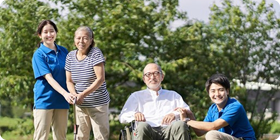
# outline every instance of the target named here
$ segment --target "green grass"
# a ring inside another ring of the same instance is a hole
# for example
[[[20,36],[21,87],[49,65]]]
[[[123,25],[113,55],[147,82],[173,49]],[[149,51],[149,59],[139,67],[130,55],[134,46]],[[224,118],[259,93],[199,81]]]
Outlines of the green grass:
[[[20,140],[18,139],[25,140],[29,140],[33,139],[34,126],[33,125],[33,120],[30,118],[23,119],[17,118],[0,117],[0,136],[6,140]],[[119,123],[119,121],[110,121],[110,140],[117,140],[119,135],[119,130],[123,128],[125,126],[124,125]],[[74,136],[72,126],[69,121],[68,125],[68,129],[67,140],[72,140]],[[49,136],[49,140],[52,140],[52,133],[50,132]],[[91,133],[91,138],[92,140],[93,136]]]
[[[6,140],[31,140],[33,139],[33,135],[31,134],[23,136],[18,136],[12,135],[8,133],[6,133],[3,135],[0,136]],[[72,134],[74,133],[70,133],[66,135],[67,139],[68,140],[72,140],[74,135]],[[50,134],[48,140],[52,140],[52,134]]]
[[[34,130],[33,121],[31,118],[19,119],[21,118],[16,118],[0,117],[0,136],[6,140],[32,140],[33,138],[33,134]],[[117,121],[110,121],[110,140],[118,140],[120,129],[123,129],[125,125],[124,124],[120,124],[119,121],[115,120]],[[280,122],[275,122],[277,123],[273,124],[270,133],[273,134],[279,134],[280,130],[279,125],[280,127]],[[68,127],[68,129],[67,140],[73,140],[74,135],[73,134],[73,130],[71,125],[69,122]],[[47,140],[52,140],[52,133],[50,131],[49,139]],[[199,140],[204,139],[201,137],[199,138],[193,138],[193,140]],[[265,138],[262,140],[271,140],[266,138]],[[92,134],[91,136],[91,140],[93,138]],[[128,125],[130,124],[125,124]]]
[[[15,126],[17,124],[17,120],[18,121],[21,119],[17,119],[5,117],[1,117],[0,120],[0,126],[7,126],[7,127],[11,126]]]

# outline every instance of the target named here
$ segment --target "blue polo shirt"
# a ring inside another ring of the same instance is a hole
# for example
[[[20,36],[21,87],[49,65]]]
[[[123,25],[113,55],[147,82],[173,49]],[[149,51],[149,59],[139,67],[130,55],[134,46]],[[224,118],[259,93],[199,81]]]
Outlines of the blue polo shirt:
[[[228,98],[228,99],[227,103],[223,109],[219,112],[217,107],[216,104],[212,104],[209,109],[207,115],[204,120],[206,122],[213,122],[219,118],[225,120],[229,125],[225,127],[218,130],[218,131],[226,133],[238,138],[242,137],[243,138],[246,140],[256,140],[255,135],[255,133],[247,117],[245,109],[244,109],[242,104],[235,99],[233,98]]]
[[[39,48],[37,49],[33,55],[32,61],[32,65],[34,74],[36,81],[33,91],[34,91],[34,108],[37,109],[69,109],[69,104],[62,95],[52,88],[51,86],[43,76],[49,73],[51,73],[54,79],[59,83],[61,87],[67,90],[66,81],[66,76],[64,66],[65,68],[65,63],[66,57],[68,53],[67,49],[61,46],[55,44],[57,48],[57,52],[45,46],[41,43]]]

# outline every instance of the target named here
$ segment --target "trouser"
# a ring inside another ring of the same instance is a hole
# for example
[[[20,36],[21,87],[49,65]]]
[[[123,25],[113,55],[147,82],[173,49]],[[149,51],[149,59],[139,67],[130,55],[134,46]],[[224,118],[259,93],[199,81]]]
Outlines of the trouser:
[[[186,124],[182,121],[176,121],[171,124],[165,127],[151,127],[148,123],[144,122],[138,122],[137,127],[133,132],[133,139],[136,140],[190,140],[189,137],[189,130]]]
[[[34,129],[35,127],[34,136],[34,140],[48,140],[49,132],[50,132],[50,128],[52,125],[53,140],[66,140],[67,127],[68,115],[68,109],[35,109],[33,110],[34,122]]]
[[[91,108],[80,107],[76,106],[76,111],[77,125],[79,125],[78,130],[77,136],[77,140],[89,140],[91,128],[93,130],[94,138],[97,140],[108,140],[109,138],[109,108],[108,110],[109,104],[107,104],[102,106]]]
[[[233,136],[223,132],[220,132],[216,130],[210,130],[212,131],[208,131],[205,136],[205,139],[208,140],[244,140],[241,138],[237,138]]]

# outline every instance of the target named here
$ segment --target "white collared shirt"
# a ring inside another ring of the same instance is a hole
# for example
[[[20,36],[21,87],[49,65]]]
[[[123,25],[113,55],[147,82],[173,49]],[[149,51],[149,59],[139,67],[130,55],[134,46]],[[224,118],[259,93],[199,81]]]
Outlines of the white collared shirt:
[[[158,96],[156,95],[156,91],[148,90],[150,89],[146,89],[144,90],[138,91],[131,94],[124,105],[120,115],[119,114],[119,119],[121,123],[128,123],[134,120],[134,115],[136,112],[140,112],[145,115],[144,116],[146,120],[147,123],[153,127],[157,127],[162,125],[161,123],[164,117],[165,116],[170,113],[174,113],[176,117],[176,119],[179,119],[179,112],[173,110],[177,107],[182,107],[188,109],[189,109],[189,107],[183,100],[181,96],[177,92],[170,90],[160,89],[158,92]]]

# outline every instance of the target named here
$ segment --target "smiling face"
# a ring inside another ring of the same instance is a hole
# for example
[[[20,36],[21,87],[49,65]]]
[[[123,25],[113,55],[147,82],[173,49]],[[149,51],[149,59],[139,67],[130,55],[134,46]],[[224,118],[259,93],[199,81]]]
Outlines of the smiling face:
[[[41,34],[39,34],[39,36],[42,40],[42,41],[45,46],[49,46],[54,45],[54,42],[56,38],[57,33],[54,27],[50,24],[46,24],[42,29]]]
[[[90,46],[92,42],[92,37],[90,36],[88,31],[83,29],[79,30],[78,29],[75,33],[75,39],[74,37],[75,46],[76,46],[78,50],[86,52]]]
[[[226,104],[228,99],[229,91],[227,90],[221,85],[217,83],[212,83],[209,89],[209,96],[213,103],[214,102],[216,104],[219,110],[220,111]]]
[[[160,68],[157,64],[151,63],[153,64],[149,64],[145,67],[143,73],[144,71],[143,80],[145,84],[146,84],[148,88],[152,90],[157,91],[161,88],[161,82],[163,81],[164,77]]]

